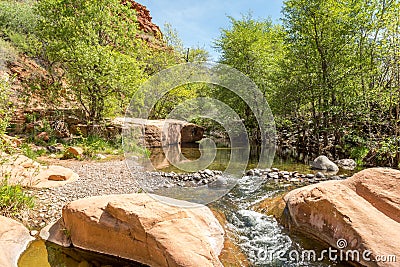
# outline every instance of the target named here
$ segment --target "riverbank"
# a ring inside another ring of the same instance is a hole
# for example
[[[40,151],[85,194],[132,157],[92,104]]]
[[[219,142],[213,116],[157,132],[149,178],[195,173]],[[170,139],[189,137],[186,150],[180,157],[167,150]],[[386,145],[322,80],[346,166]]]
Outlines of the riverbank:
[[[137,178],[140,174],[141,179],[146,176],[153,181],[153,188],[169,187],[202,186],[222,178],[221,171],[204,170],[193,174],[157,172],[143,172],[128,168],[125,161],[122,157],[117,159],[96,161],[92,160],[79,161],[71,159],[69,160],[60,160],[42,157],[40,161],[49,164],[61,165],[71,169],[78,174],[80,178],[76,181],[56,188],[27,189],[28,194],[36,197],[36,204],[34,208],[28,212],[24,212],[17,217],[30,229],[39,229],[61,217],[61,211],[63,206],[72,201],[87,197],[114,194],[123,194],[136,193],[140,191],[140,186],[137,182]],[[326,175],[321,172],[314,173],[300,173],[296,171],[286,171],[274,168],[265,170],[255,169],[251,169],[245,174],[249,176],[254,176],[265,181],[271,181],[284,186],[303,186],[329,180],[341,180],[347,177],[344,175]]]
[[[60,165],[71,169],[81,177],[77,180],[56,188],[40,189],[28,189],[29,193],[36,197],[36,207],[20,218],[31,231],[31,235],[37,236],[40,229],[61,217],[61,213],[63,206],[72,201],[88,197],[115,194],[131,194],[141,191],[137,182],[138,175],[154,179],[155,183],[161,182],[158,186],[165,186],[165,183],[178,189],[183,186],[182,182],[191,183],[196,180],[202,186],[208,186],[201,182],[205,179],[211,181],[221,176],[221,171],[205,170],[192,174],[157,172],[143,172],[138,169],[129,169],[123,157],[100,160],[61,160],[43,157],[37,160],[45,164]],[[329,180],[345,180],[347,176],[318,172],[301,173],[296,171],[289,171],[272,168],[270,169],[251,169],[246,172],[232,191],[221,199],[215,202],[211,206],[217,205],[219,210],[223,211],[227,219],[225,230],[231,234],[227,238],[234,236],[233,244],[238,245],[239,249],[244,251],[245,256],[253,263],[259,262],[254,255],[254,251],[260,249],[259,245],[270,244],[271,240],[275,240],[273,235],[278,235],[288,248],[297,244],[281,227],[274,218],[264,215],[253,210],[253,205],[264,199],[272,197],[281,192],[287,192],[296,188]],[[249,236],[256,235],[260,240],[268,237],[265,242],[258,243]],[[272,235],[266,235],[266,230],[271,231]],[[279,242],[271,246],[279,246]]]

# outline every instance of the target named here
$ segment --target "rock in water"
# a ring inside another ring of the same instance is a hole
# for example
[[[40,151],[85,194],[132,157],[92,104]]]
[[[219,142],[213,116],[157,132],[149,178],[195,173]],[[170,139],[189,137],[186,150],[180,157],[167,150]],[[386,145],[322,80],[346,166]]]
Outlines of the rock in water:
[[[380,168],[373,168],[359,172],[349,179],[341,181],[327,181],[297,189],[290,192],[284,197],[286,204],[287,223],[291,230],[297,231],[329,244],[330,246],[347,250],[370,251],[369,260],[378,255],[395,255],[399,260],[400,234],[400,171],[396,170]],[[360,255],[359,263],[366,266],[400,266],[395,262],[381,262],[369,261]]]
[[[333,171],[338,171],[339,169],[337,165],[326,157],[327,156],[319,156],[311,163],[311,167],[315,169]]]
[[[224,231],[212,212],[205,206],[193,208],[184,208],[166,205],[146,194],[130,194],[128,195],[111,195],[87,198],[74,201],[64,207],[62,219],[64,223],[63,227],[69,233],[73,246],[89,250],[121,257],[152,266],[222,266],[218,258],[224,244]],[[181,201],[186,206],[191,203]]]
[[[227,186],[228,184],[228,180],[225,178],[219,175],[215,177],[216,179],[212,183],[208,184],[209,187],[214,188],[222,188]]]
[[[30,242],[34,240],[34,238],[30,234],[27,228],[18,222],[6,217],[0,216],[0,266],[4,266],[17,267],[17,263],[20,256],[25,250]]]

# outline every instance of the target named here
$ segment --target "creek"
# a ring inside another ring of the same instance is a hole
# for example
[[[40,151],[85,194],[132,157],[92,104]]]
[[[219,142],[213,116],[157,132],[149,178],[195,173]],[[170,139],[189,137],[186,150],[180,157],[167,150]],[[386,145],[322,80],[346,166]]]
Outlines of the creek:
[[[277,222],[275,218],[255,211],[253,207],[258,203],[266,199],[275,197],[294,188],[292,185],[279,181],[269,180],[259,181],[260,177],[243,176],[229,193],[210,205],[214,209],[221,211],[225,216],[227,229],[234,238],[234,243],[238,245],[245,255],[252,266],[309,266],[313,267],[344,266],[351,266],[346,263],[331,261],[325,257],[318,259],[322,250],[327,249],[326,246],[297,234],[292,234]],[[22,256],[19,262],[19,267],[44,266],[60,267],[97,266],[142,266],[121,259],[89,252],[73,248],[64,248],[39,240],[34,242]],[[290,157],[274,156],[272,167],[287,171],[297,171],[301,173],[316,173],[306,164],[298,163]],[[219,145],[214,162],[207,168],[218,170],[224,170],[229,162],[232,151],[227,147]],[[181,172],[177,168],[165,162],[165,157],[160,149],[152,149],[152,162],[160,171],[169,172]],[[187,159],[192,160],[199,158],[200,154],[198,146],[182,146],[181,152]],[[259,155],[257,147],[250,154],[250,158],[247,167],[248,169],[256,167]],[[309,259],[307,255],[309,250],[315,251],[316,259]],[[348,171],[340,174],[350,175],[353,173]]]

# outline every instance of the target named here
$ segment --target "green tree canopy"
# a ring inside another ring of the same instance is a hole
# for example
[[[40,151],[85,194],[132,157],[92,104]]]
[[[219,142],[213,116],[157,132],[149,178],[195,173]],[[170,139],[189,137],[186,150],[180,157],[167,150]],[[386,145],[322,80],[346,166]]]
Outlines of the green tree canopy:
[[[229,65],[237,69],[251,78],[263,93],[267,100],[271,101],[274,90],[274,85],[273,81],[280,67],[279,64],[285,53],[283,42],[284,33],[281,26],[272,24],[271,20],[258,20],[253,18],[251,14],[243,15],[239,20],[229,17],[231,24],[229,28],[221,30],[221,36],[214,42],[215,47],[221,54],[220,63]],[[251,136],[255,137],[259,136],[257,123],[249,107],[237,96],[229,90],[222,88],[213,87],[212,93],[215,97],[231,106],[245,121],[245,125],[250,132],[255,131]]]
[[[137,37],[138,31],[135,12],[128,4],[124,5],[118,0],[96,0],[92,1],[76,0],[40,0],[37,4],[37,10],[40,17],[38,22],[37,33],[42,43],[43,52],[54,72],[64,70],[66,75],[68,88],[72,91],[76,100],[80,102],[90,120],[101,120],[106,113],[118,107],[122,109],[132,96],[136,89],[146,77],[143,71],[144,67],[144,47]]]

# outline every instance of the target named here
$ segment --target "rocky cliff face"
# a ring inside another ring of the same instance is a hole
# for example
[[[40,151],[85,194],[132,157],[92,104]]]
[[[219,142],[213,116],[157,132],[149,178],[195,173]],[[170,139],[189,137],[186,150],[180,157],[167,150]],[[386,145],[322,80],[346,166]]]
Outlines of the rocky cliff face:
[[[131,0],[124,0],[121,2],[125,5],[131,5],[131,8],[135,9],[139,26],[139,29],[143,31],[145,33],[150,34],[157,38],[157,39],[161,39],[162,38],[162,34],[160,30],[159,26],[158,26],[152,22],[152,18],[149,11],[146,6]]]

